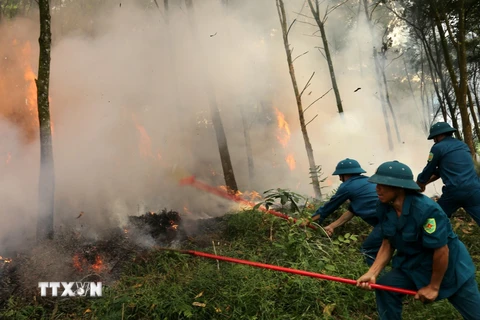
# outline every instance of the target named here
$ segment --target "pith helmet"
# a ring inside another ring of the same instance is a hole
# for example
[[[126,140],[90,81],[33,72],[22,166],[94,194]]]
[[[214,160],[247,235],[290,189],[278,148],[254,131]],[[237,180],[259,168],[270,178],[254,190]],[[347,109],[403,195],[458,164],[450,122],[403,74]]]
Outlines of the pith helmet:
[[[448,133],[452,132],[457,131],[457,130],[450,126],[448,123],[444,122],[437,122],[437,123],[431,126],[429,135],[427,139],[430,140],[434,138],[436,136],[444,133]]]
[[[335,170],[332,174],[333,175],[357,174],[359,174],[367,172],[363,170],[360,165],[356,160],[347,158],[338,163]]]
[[[383,163],[377,169],[374,175],[369,178],[368,181],[373,183],[403,188],[407,189],[420,190],[420,188],[417,184],[413,179],[413,174],[410,168],[406,165],[395,160]]]

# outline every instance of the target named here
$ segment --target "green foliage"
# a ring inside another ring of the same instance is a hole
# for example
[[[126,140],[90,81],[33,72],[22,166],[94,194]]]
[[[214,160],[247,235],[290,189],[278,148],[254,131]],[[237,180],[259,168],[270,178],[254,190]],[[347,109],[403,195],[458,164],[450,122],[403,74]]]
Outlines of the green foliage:
[[[104,297],[96,299],[79,299],[57,300],[55,305],[50,301],[35,301],[30,298],[10,298],[4,310],[0,310],[0,319],[162,319],[339,319],[376,319],[375,296],[373,292],[361,290],[351,285],[309,277],[187,255],[175,252],[153,251],[148,255],[129,264],[120,280],[104,289]],[[271,215],[250,210],[226,215],[218,223],[218,233],[215,239],[215,252],[219,255],[351,279],[356,279],[368,269],[359,251],[361,243],[371,230],[360,220],[355,220],[344,226],[331,241],[320,232],[299,226]],[[403,319],[461,319],[460,315],[446,300],[425,306],[408,296],[405,300]],[[463,212],[453,219],[452,225],[465,243],[476,263],[480,262],[479,228]],[[213,247],[200,249],[191,244],[183,243],[182,248],[214,253]]]
[[[290,209],[292,212],[296,212],[300,213],[300,210],[298,204],[300,200],[308,201],[305,197],[299,194],[286,189],[276,188],[278,189],[270,189],[263,192],[264,196],[264,200],[261,202],[255,205],[254,210],[257,210],[261,205],[265,206],[267,210],[278,200],[283,208],[288,204],[290,205]]]
[[[309,174],[311,180],[313,178],[311,177],[317,176],[319,179],[320,184],[326,181],[327,177],[323,178],[321,178],[323,174],[322,170],[322,166],[321,165],[317,165],[314,170],[310,169]],[[321,188],[324,188],[324,186],[321,186]],[[309,183],[312,184],[312,183],[313,182]]]

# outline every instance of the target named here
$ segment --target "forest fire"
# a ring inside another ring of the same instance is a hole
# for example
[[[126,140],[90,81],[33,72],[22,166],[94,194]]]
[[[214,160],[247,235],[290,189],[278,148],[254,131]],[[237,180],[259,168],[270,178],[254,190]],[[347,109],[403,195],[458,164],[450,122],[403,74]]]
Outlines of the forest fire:
[[[278,135],[277,133],[277,138],[281,145],[285,148],[286,148],[290,139],[290,129],[288,124],[285,119],[285,115],[280,111],[276,108],[275,107],[275,111],[277,116],[277,120],[279,131]]]
[[[152,148],[152,144],[151,139],[146,130],[142,125],[140,125],[135,114],[132,114],[132,119],[140,135],[139,138],[139,145],[138,145],[141,156],[147,158],[154,158]],[[158,154],[157,157],[161,158],[160,154]]]
[[[24,63],[24,79],[26,82],[27,87],[26,90],[25,105],[27,106],[32,128],[38,128],[38,122],[37,99],[37,94],[36,81],[35,83],[36,76],[29,62],[31,55],[31,46],[29,42],[27,42],[22,49],[22,60]]]
[[[286,160],[287,163],[290,169],[290,170],[294,170],[296,166],[296,162],[294,158],[292,153],[291,153],[287,155]]]
[[[10,258],[3,258],[1,255],[0,258],[0,262],[7,263],[11,263],[12,261],[12,259]]]
[[[276,108],[275,107],[275,111],[277,116],[277,123],[279,131],[277,135],[277,139],[284,149],[286,149],[286,148],[289,143],[291,134],[289,126],[286,120],[285,119],[285,115],[280,111]],[[290,170],[292,171],[295,169],[296,165],[296,161],[293,155],[293,153],[289,153],[285,158],[285,160]]]
[[[77,253],[73,256],[72,261],[73,265],[75,269],[79,272],[88,271],[88,270],[97,272],[98,273],[103,271],[107,268],[106,267],[104,263],[103,260],[99,254],[96,254],[94,257],[93,262],[91,262],[83,255],[79,253]]]

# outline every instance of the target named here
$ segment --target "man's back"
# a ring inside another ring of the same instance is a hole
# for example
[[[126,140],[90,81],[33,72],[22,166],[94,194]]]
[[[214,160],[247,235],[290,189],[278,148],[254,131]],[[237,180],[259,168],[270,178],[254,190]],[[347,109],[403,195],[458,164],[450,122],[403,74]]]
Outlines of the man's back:
[[[344,183],[344,187],[349,190],[350,198],[350,207],[353,213],[361,218],[370,225],[375,226],[379,221],[377,216],[376,207],[378,199],[376,191],[376,185],[372,183],[368,182],[368,176],[359,175],[351,178]]]
[[[474,167],[474,164],[468,146],[463,142],[452,137],[446,137],[432,147],[432,153],[439,157],[439,162],[438,164],[440,176],[446,187],[467,187],[480,183]]]

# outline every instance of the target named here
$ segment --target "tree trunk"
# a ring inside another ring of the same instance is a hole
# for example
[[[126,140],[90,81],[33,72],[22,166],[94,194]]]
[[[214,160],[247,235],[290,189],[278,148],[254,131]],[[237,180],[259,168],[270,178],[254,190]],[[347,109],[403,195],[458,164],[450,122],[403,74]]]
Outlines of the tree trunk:
[[[390,99],[387,80],[386,78],[384,60],[385,62],[385,57],[383,56],[381,57],[381,61],[378,60],[378,56],[377,55],[377,60],[379,64],[379,69],[381,72],[382,77],[383,81],[383,84],[385,92],[385,99],[388,106],[390,110],[392,117],[394,126],[396,133],[397,138],[397,142],[401,142],[401,138],[395,113],[392,105]]]
[[[333,63],[330,52],[327,38],[325,30],[324,22],[320,18],[318,9],[319,5],[318,0],[315,0],[316,4],[316,10],[313,6],[311,0],[307,0],[309,5],[312,13],[316,21],[320,31],[325,53],[325,57],[327,61],[333,89],[335,94],[337,104],[337,108],[339,113],[343,113],[343,107],[335,75]]]
[[[465,143],[469,146],[472,157],[476,156],[476,152],[473,140],[473,134],[467,104],[468,77],[467,68],[467,64],[465,28],[465,11],[464,0],[458,0],[458,7],[459,20],[458,27],[458,59],[460,74],[458,93],[457,99],[459,100],[458,104],[460,109],[460,113],[462,121],[463,134]]]
[[[452,86],[454,91],[458,107],[459,107],[461,117],[464,141],[468,146],[473,157],[475,153],[473,142],[472,130],[467,107],[466,100],[467,68],[465,41],[465,31],[464,22],[465,12],[463,2],[463,0],[460,0],[458,4],[459,19],[458,28],[458,40],[459,46],[457,50],[460,75],[460,83],[457,79],[451,57],[444,31],[439,16],[438,12],[435,11],[434,19],[440,36],[440,43],[442,47],[446,66],[451,79]]]
[[[377,87],[378,93],[380,97],[380,101],[386,129],[387,134],[388,146],[390,151],[394,149],[392,134],[388,117],[387,107],[381,80],[380,79],[380,73],[379,66],[377,60],[377,52],[375,47],[373,47],[373,55],[375,71],[375,78],[377,83]],[[374,41],[374,37],[373,26],[371,22],[371,18],[369,17],[368,10],[368,5],[367,0],[363,0],[364,8],[365,15],[367,20],[372,42]]]
[[[40,129],[40,149],[41,153],[40,158],[39,189],[39,208],[37,226],[37,240],[52,239],[54,230],[54,202],[55,186],[54,165],[49,100],[49,92],[51,37],[51,21],[49,0],[39,0],[40,31],[39,42],[40,51],[39,56],[38,79],[36,79],[38,108],[39,125]]]
[[[276,0],[278,14],[282,30],[285,52],[286,52],[288,67],[295,95],[299,117],[300,125],[305,145],[310,168],[310,174],[316,199],[322,200],[322,196],[320,186],[317,167],[315,163],[312,145],[311,145],[306,127],[306,126],[301,98],[296,79],[291,52],[288,41],[288,31],[286,21],[286,15],[283,0]]]
[[[410,78],[408,68],[407,66],[405,57],[404,56],[402,60],[403,60],[405,72],[411,95],[416,109],[419,110],[419,109],[415,95]],[[422,113],[421,113],[423,117],[422,122],[422,126],[425,133],[429,131],[427,131],[427,120],[425,116],[425,110],[426,109],[422,108]],[[423,85],[423,73],[422,71],[421,86]],[[423,59],[422,61],[422,69],[423,67]]]
[[[436,68],[437,74],[441,83],[443,94],[449,110],[453,127],[458,130],[454,133],[457,139],[462,139],[461,133],[459,129],[458,121],[456,115],[456,106],[454,106],[450,98],[449,90],[447,88],[446,81],[443,74],[442,66],[441,51],[439,48],[435,30],[434,24],[432,24],[432,30],[434,46],[435,47],[436,59],[439,62],[435,64]],[[431,60],[433,64],[435,60],[431,53]],[[429,49],[428,44],[425,39],[425,42]]]
[[[245,142],[246,152],[248,164],[249,184],[249,188],[253,187],[255,176],[255,171],[253,155],[250,136],[250,127],[247,121],[244,110],[244,106],[240,106],[241,118],[242,118],[243,130]]]
[[[474,130],[477,140],[480,139],[480,131],[478,119],[475,111],[474,104],[471,92],[469,86],[467,86],[468,102],[469,107],[472,118],[474,125]]]
[[[224,128],[213,87],[208,72],[208,67],[206,65],[204,75],[205,73],[204,81],[209,101],[212,122],[216,135],[217,143],[219,150],[220,157],[227,190],[232,193],[236,193],[238,189],[231,160]],[[207,63],[207,59],[201,49],[196,31],[192,0],[185,0],[191,19],[191,31],[199,49],[197,54],[201,57],[201,61],[204,61],[205,66]]]

